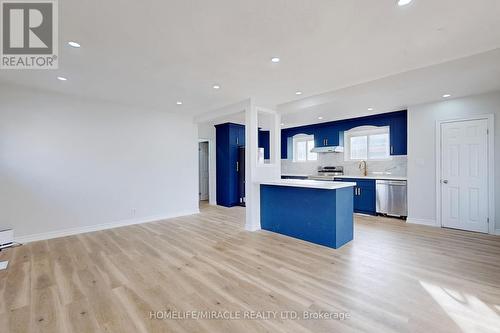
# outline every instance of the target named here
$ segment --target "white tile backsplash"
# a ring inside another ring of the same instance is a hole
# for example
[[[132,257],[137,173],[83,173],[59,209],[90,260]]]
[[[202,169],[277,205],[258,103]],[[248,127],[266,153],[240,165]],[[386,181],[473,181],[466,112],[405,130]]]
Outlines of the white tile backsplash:
[[[358,167],[358,162],[344,161],[344,153],[318,153],[318,160],[314,162],[293,162],[292,160],[284,159],[281,161],[282,169],[282,174],[290,174],[307,175],[316,174],[319,167],[328,166],[344,166],[344,175],[358,176],[362,174]],[[383,172],[396,176],[407,176],[407,156],[392,156],[390,160],[384,161],[367,161],[368,174]]]

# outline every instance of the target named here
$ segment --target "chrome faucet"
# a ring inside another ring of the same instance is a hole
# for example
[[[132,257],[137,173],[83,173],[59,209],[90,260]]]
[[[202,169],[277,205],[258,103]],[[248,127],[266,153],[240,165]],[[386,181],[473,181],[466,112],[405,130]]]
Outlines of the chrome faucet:
[[[367,162],[363,160],[360,163],[359,161],[358,167],[363,173],[364,176],[367,176]]]

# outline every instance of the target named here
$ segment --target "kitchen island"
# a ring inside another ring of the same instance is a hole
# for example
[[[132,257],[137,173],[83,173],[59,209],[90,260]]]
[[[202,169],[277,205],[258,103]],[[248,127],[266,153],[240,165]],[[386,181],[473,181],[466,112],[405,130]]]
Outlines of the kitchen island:
[[[261,225],[262,229],[337,249],[353,239],[353,188],[357,183],[341,182],[329,182],[310,180],[284,179],[260,183],[260,195]]]

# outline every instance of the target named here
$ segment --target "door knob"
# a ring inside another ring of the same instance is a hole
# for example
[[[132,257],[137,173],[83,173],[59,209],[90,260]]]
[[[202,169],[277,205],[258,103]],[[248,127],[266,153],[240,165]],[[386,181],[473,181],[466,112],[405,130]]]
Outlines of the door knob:
[[[442,180],[443,185],[444,184],[448,184],[448,180]]]

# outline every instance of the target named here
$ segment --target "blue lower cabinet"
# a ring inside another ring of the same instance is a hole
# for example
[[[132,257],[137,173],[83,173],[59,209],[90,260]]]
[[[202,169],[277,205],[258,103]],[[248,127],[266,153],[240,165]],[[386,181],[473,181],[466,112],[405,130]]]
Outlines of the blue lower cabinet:
[[[260,195],[261,229],[277,233],[336,249],[353,240],[353,211],[352,188],[346,188],[332,190],[279,186],[261,185]]]
[[[376,214],[376,195],[375,188],[373,187],[358,186],[358,193],[355,197],[355,211],[362,213],[374,215]]]
[[[356,179],[336,178],[335,181],[348,182],[354,182],[358,185],[353,189],[354,207],[354,212],[372,215],[376,215],[376,197],[375,180],[369,179]]]

